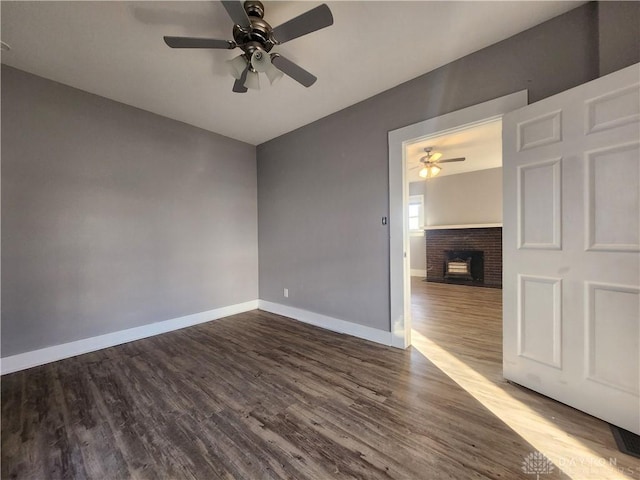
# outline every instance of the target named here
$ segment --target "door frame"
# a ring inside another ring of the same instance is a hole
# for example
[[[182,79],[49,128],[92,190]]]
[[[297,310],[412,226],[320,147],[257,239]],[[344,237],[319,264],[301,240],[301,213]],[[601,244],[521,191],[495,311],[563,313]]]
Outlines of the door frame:
[[[410,238],[407,217],[409,191],[406,172],[407,160],[405,154],[407,146],[434,136],[450,133],[501,118],[504,114],[528,105],[528,90],[522,90],[511,94],[397,129],[388,133],[389,163],[389,202],[390,274],[390,318],[393,347],[407,349],[411,343],[410,268],[408,255]]]

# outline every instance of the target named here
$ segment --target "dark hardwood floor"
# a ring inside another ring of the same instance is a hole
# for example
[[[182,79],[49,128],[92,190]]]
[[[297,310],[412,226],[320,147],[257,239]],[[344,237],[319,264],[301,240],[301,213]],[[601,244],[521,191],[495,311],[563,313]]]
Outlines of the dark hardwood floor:
[[[605,476],[577,476],[575,467],[571,478],[640,478],[640,463],[617,452],[605,423],[501,380],[500,290],[423,283],[414,281],[414,348],[403,351],[322,330],[269,313],[255,311],[38,367],[2,377],[2,478],[39,479],[192,479],[349,479],[497,479],[536,478],[522,471],[524,457],[541,448],[541,440],[575,449],[573,438],[599,457],[617,456],[617,467],[604,470]],[[500,400],[508,414],[504,417],[489,400],[497,395],[497,388],[526,405],[514,408],[506,397]],[[570,478],[557,468],[540,479]],[[564,433],[549,430],[549,421]],[[453,306],[450,299],[468,299]],[[517,418],[538,436],[523,428]]]

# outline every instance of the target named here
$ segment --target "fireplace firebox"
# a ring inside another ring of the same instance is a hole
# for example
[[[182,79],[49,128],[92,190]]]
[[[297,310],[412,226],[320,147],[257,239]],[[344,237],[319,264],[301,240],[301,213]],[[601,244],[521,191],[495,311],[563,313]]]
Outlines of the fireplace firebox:
[[[444,250],[444,269],[443,276],[445,281],[454,283],[459,282],[473,282],[484,283],[484,255],[483,251],[469,250]]]

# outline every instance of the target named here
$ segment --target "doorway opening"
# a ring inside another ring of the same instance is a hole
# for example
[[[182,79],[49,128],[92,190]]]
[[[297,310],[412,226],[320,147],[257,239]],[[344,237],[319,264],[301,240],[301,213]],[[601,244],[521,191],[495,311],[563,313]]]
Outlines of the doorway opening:
[[[502,120],[498,118],[442,135],[438,133],[405,146],[406,172],[409,194],[408,214],[409,234],[409,247],[408,254],[411,276],[431,282],[491,287],[500,287],[502,279]],[[425,158],[438,158],[434,163],[436,175],[423,178]]]
[[[408,209],[411,221],[412,198],[417,194],[424,198],[423,215],[419,230],[409,221],[410,247],[407,253],[411,276],[410,289],[412,329],[414,337],[427,339],[463,361],[469,367],[487,377],[499,374],[502,357],[502,119],[498,118],[461,127],[453,132],[437,133],[405,146],[407,188],[410,194]],[[435,176],[420,177],[425,164],[423,151],[429,159],[437,158]]]
[[[410,221],[415,225],[415,220],[409,219],[410,201],[410,186],[408,171],[412,154],[432,145],[425,144],[440,137],[455,136],[473,127],[480,127],[501,122],[502,115],[527,104],[527,91],[521,91],[480,104],[389,132],[389,171],[390,193],[390,279],[390,308],[393,345],[400,348],[405,348],[411,345],[411,242]],[[465,162],[454,162],[441,165],[451,172],[463,172]],[[426,211],[428,223],[428,196],[422,209]],[[456,157],[462,157],[450,151]]]

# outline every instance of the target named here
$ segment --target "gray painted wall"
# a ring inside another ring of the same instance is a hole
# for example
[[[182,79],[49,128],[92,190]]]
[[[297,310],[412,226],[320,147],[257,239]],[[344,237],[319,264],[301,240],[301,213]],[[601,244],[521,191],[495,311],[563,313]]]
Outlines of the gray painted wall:
[[[640,61],[640,1],[606,1],[597,3],[600,21],[599,35],[600,49],[600,76],[608,74]]]
[[[258,146],[258,202],[259,206],[260,298],[300,308],[379,329],[389,331],[389,241],[387,227],[381,225],[381,217],[388,215],[388,131],[524,89],[529,89],[529,101],[534,102],[596,78],[599,70],[597,4],[590,3],[499,43],[482,50],[283,136]],[[283,298],[283,287],[290,288],[290,298]]]
[[[460,174],[431,178],[426,183],[425,209],[427,226],[436,225],[502,223],[502,167]]]
[[[4,66],[2,76],[2,357],[256,299],[258,262],[255,147]]]

